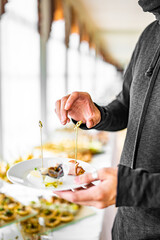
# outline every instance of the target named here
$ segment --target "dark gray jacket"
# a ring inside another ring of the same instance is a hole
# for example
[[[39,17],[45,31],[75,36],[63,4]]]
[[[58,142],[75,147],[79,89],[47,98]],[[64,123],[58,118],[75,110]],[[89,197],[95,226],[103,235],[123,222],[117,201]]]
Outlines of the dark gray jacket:
[[[160,25],[158,21],[155,21],[146,28],[142,34],[137,44],[128,67],[125,73],[124,78],[123,90],[112,103],[104,107],[97,106],[101,112],[102,120],[95,128],[99,130],[114,131],[120,130],[127,127],[127,134],[121,158],[119,170],[119,177],[117,195],[117,205],[119,208],[115,220],[112,233],[113,239],[127,240],[160,239],[160,152],[160,66]]]

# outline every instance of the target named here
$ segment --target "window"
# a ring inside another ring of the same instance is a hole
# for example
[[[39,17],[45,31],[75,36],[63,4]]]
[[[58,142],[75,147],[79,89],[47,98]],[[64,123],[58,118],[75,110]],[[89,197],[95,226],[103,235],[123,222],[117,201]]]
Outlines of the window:
[[[94,49],[90,49],[89,47],[89,43],[86,41],[82,41],[80,47],[80,71],[82,91],[89,92],[92,97],[94,93],[95,81],[95,66],[96,62],[95,51]]]
[[[103,105],[107,104],[112,101],[119,92],[120,92],[122,83],[122,78],[121,74],[117,71],[116,67],[104,61],[103,61],[102,57],[98,56],[97,55],[96,64],[96,79],[95,90],[96,88],[95,95],[95,100],[98,104]]]
[[[94,102],[101,104],[105,104],[111,100],[119,92],[121,85],[120,77],[115,67],[103,61],[100,56],[96,56],[95,49],[89,47],[88,42],[83,40],[80,44],[80,38],[78,25],[76,21],[76,16],[72,17],[71,32],[69,42],[69,48],[66,50],[65,41],[65,24],[64,20],[59,20],[53,21],[50,36],[47,43],[46,52],[46,60],[47,72],[44,87],[46,89],[42,89],[40,77],[40,39],[37,24],[38,20],[37,1],[29,0],[11,0],[6,5],[6,12],[2,15],[1,22],[1,70],[1,90],[2,106],[0,120],[2,123],[3,151],[3,159],[9,161],[15,159],[31,151],[34,146],[39,145],[39,131],[38,122],[41,117],[41,111],[45,109],[47,122],[44,125],[44,132],[51,134],[56,127],[62,127],[54,111],[55,102],[63,96],[74,91],[86,91],[90,93]],[[41,95],[45,92],[47,97]],[[45,103],[42,110],[43,99]],[[41,66],[41,72],[43,72],[43,66]]]
[[[66,49],[64,41],[65,37],[65,24],[64,20],[53,21],[50,37],[48,41],[47,50],[47,69],[48,67],[47,73],[48,71],[47,78],[47,127],[49,132],[50,132],[56,128],[60,124],[57,117],[54,112],[55,103],[56,101],[64,96],[66,91],[65,87],[65,83],[66,57]]]
[[[72,33],[70,36],[69,46],[68,53],[68,93],[70,93],[74,91],[79,91],[80,89],[80,62],[79,45],[80,38],[79,34],[75,33]]]
[[[1,52],[2,56],[1,59],[2,93],[2,110],[3,142],[3,155],[5,160],[9,160],[21,155],[32,147],[39,140],[38,125],[38,121],[40,116],[39,75],[39,35],[37,31],[37,1],[27,0],[11,0],[6,6],[6,13],[2,15],[1,24]]]

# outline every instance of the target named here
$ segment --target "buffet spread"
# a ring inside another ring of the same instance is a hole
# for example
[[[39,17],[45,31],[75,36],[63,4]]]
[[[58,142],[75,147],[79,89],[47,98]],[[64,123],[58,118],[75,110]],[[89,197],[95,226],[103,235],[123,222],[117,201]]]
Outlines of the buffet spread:
[[[3,181],[7,181],[10,185],[14,181],[9,177],[8,179],[7,174],[11,169],[27,162],[27,164],[37,160],[39,163],[43,157],[43,164],[38,165],[30,170],[29,174],[31,178],[31,184],[36,179],[42,183],[45,188],[60,190],[64,188],[66,183],[65,181],[66,175],[70,182],[73,181],[73,177],[89,171],[87,167],[89,166],[92,161],[92,157],[103,152],[103,148],[108,142],[108,134],[103,132],[89,133],[80,129],[77,144],[74,137],[65,139],[66,136],[71,135],[75,136],[73,127],[61,129],[56,131],[56,134],[63,135],[62,140],[57,141],[51,140],[47,141],[40,146],[35,146],[32,151],[25,156],[21,156],[9,163],[4,162],[0,162],[0,177]],[[38,196],[38,201],[32,201],[27,205],[25,205],[8,194],[9,193],[0,192],[0,228],[2,228],[12,224],[17,224],[17,227],[21,233],[22,237],[27,240],[40,239],[40,236],[45,235],[51,232],[81,220],[87,217],[94,215],[96,213],[92,209],[72,203],[54,196],[47,199],[42,196]],[[51,163],[53,164],[45,165],[47,161],[53,162]],[[75,158],[75,147],[77,152]],[[32,187],[38,187],[37,186],[30,186]],[[43,147],[43,153],[41,152]]]

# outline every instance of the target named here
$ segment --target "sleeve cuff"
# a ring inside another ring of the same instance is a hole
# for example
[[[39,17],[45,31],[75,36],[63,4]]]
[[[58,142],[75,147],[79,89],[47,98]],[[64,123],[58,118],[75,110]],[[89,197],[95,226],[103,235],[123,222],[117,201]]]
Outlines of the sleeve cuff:
[[[130,175],[130,170],[132,170],[128,167],[121,165],[119,165],[118,168],[118,177],[117,192],[116,203],[116,207],[125,206],[129,204],[130,200],[129,194],[128,191],[131,187],[131,178],[129,177]]]

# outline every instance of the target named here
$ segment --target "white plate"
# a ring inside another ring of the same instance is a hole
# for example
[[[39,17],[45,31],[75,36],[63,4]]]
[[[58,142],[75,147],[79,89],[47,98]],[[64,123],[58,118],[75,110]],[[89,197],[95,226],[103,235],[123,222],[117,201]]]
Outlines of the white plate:
[[[42,182],[41,178],[36,178],[31,175],[30,176],[30,172],[36,168],[41,168],[42,166],[42,160],[40,159],[30,159],[32,160],[27,160],[16,164],[9,169],[7,173],[8,178],[11,182],[34,188],[38,189],[53,190],[59,191],[73,189],[83,186],[75,184],[74,180],[75,176],[72,176],[68,175],[64,176],[63,184],[58,186],[57,188],[51,187],[45,187],[43,183]],[[53,166],[57,163],[68,164],[71,159],[65,158],[55,157],[51,157],[53,158],[44,158],[44,162],[43,167],[49,167]],[[79,165],[82,166],[86,173],[91,172],[95,170],[91,165],[85,162],[78,160],[76,161],[79,162]]]

